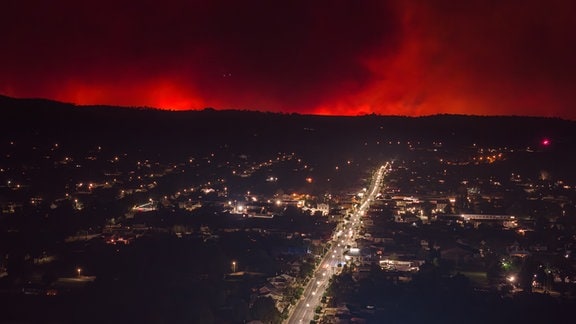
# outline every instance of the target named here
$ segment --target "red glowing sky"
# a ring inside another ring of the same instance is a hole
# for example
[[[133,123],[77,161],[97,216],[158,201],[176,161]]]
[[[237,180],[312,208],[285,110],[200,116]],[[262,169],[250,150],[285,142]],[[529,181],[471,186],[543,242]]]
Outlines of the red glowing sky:
[[[173,0],[169,1],[87,0],[4,0],[0,12],[0,94],[17,97],[40,97],[81,104],[104,104],[157,107],[171,109],[201,109],[207,107],[321,114],[352,115],[368,113],[417,116],[441,113],[552,116],[576,120],[576,2],[571,0],[466,0],[315,0],[272,1],[268,0]]]

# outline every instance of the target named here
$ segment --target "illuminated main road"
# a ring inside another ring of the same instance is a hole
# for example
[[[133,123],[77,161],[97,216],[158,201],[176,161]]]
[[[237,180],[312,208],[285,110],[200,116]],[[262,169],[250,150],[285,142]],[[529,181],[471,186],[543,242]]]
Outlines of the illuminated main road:
[[[320,300],[328,285],[329,279],[338,269],[338,263],[343,261],[343,254],[347,250],[346,246],[351,246],[355,245],[355,240],[361,224],[360,218],[367,210],[370,204],[379,192],[383,181],[385,172],[389,167],[389,162],[377,169],[374,174],[369,188],[363,190],[363,196],[360,205],[356,207],[349,221],[345,221],[338,225],[331,241],[331,251],[325,254],[319,265],[314,272],[312,278],[305,288],[301,298],[293,310],[290,317],[284,322],[289,324],[296,323],[309,323],[314,317],[316,307],[320,304]]]

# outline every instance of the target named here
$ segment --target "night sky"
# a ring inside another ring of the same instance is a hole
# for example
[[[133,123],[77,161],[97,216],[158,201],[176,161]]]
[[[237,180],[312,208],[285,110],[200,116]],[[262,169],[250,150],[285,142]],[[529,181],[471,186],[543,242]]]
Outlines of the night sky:
[[[108,104],[130,106],[148,106],[172,109],[201,109],[207,107],[322,114],[353,115],[368,113],[419,116],[439,113],[556,116],[576,120],[576,1],[570,0],[346,0],[165,0],[81,0],[3,0],[0,9],[0,94],[17,97],[40,97],[81,104]]]

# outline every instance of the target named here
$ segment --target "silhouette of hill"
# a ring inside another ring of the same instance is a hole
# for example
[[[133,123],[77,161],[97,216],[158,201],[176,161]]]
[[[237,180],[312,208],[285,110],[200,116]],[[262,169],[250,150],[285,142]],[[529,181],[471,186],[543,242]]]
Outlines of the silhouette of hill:
[[[81,106],[41,99],[17,99],[0,96],[0,113],[4,122],[0,131],[2,138],[13,140],[43,142],[59,141],[73,147],[104,145],[121,148],[130,147],[138,150],[153,151],[163,154],[186,154],[190,152],[208,152],[211,148],[225,146],[236,152],[254,153],[268,151],[285,151],[296,150],[310,153],[334,149],[355,152],[363,145],[375,150],[372,144],[379,141],[420,141],[424,140],[441,141],[448,147],[474,143],[491,146],[537,146],[541,138],[550,138],[557,149],[570,149],[576,140],[576,122],[555,118],[508,116],[437,115],[424,117],[411,117],[368,115],[364,116],[322,116],[231,110],[169,111],[141,107]]]

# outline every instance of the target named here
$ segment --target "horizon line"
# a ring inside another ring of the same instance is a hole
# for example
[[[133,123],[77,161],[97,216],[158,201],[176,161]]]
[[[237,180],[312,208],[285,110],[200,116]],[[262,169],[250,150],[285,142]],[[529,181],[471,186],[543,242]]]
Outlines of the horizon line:
[[[138,110],[146,110],[164,112],[198,112],[207,111],[230,112],[236,111],[239,112],[249,112],[270,114],[308,116],[325,117],[385,117],[408,118],[426,118],[444,116],[476,117],[485,118],[511,117],[518,118],[531,118],[554,119],[576,122],[576,119],[569,119],[564,117],[556,116],[526,115],[511,114],[507,115],[503,114],[484,115],[476,114],[452,113],[440,113],[424,115],[406,115],[384,114],[374,112],[368,113],[361,113],[353,115],[314,113],[305,113],[293,111],[286,112],[247,108],[220,108],[209,106],[201,108],[196,108],[178,109],[166,107],[142,106],[132,106],[101,103],[85,104],[81,104],[40,97],[15,97],[6,95],[0,93],[0,98],[19,101],[44,101],[64,105],[68,105],[77,108],[94,108],[103,107],[115,109]]]

